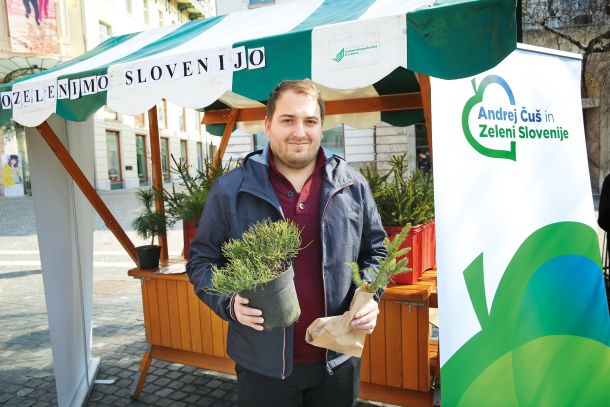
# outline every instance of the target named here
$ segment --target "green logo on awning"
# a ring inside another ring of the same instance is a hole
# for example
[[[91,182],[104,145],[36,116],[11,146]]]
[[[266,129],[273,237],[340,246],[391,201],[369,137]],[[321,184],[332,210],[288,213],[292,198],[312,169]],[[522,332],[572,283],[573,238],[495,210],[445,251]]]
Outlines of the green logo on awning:
[[[335,58],[333,58],[334,61],[339,62],[344,58],[345,54],[345,48],[342,48],[337,54]]]

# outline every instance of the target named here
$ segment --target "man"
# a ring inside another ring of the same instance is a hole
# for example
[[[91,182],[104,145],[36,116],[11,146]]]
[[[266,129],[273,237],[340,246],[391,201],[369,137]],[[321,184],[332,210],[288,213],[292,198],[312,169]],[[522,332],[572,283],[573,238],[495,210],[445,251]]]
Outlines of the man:
[[[354,291],[349,262],[358,261],[366,279],[370,279],[366,268],[376,266],[386,254],[383,244],[384,232],[370,189],[360,174],[341,159],[320,147],[324,114],[324,105],[318,90],[311,84],[303,81],[282,81],[269,96],[265,128],[269,143],[265,149],[248,155],[240,167],[218,179],[211,190],[200,221],[196,239],[191,246],[187,271],[198,296],[221,317],[229,321],[227,352],[235,362],[238,381],[238,405],[243,406],[352,406],[359,392],[360,360],[305,343],[306,328],[318,317],[340,315],[348,309]],[[231,238],[239,238],[250,225],[265,218],[276,220],[284,218],[292,220],[301,229],[302,241],[301,249],[294,261],[295,281],[301,312],[299,320],[290,327],[264,331],[261,325],[265,317],[260,310],[249,307],[247,298],[236,295],[230,298],[208,294],[203,290],[211,285],[211,265],[222,265],[221,244]],[[352,328],[369,333],[373,331],[379,311],[376,302],[372,300],[352,321]]]

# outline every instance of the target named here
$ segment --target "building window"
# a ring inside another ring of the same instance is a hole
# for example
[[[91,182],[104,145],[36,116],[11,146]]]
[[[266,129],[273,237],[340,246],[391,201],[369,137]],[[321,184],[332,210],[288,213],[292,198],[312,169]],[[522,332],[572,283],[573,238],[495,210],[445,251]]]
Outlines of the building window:
[[[430,149],[428,143],[427,131],[426,124],[423,122],[415,124],[416,151],[416,154],[424,153],[429,152]]]
[[[170,181],[169,160],[169,142],[168,138],[160,138],[161,161],[162,173],[163,178],[166,182]]]
[[[203,143],[201,142],[197,142],[197,168],[199,171],[203,171]]]
[[[202,126],[201,122],[202,120],[201,116],[201,112],[197,111],[196,112],[196,125],[197,133],[200,134],[202,133]]]
[[[146,144],[145,139],[147,138],[143,135],[136,135],[136,160],[138,177],[141,185],[146,185],[148,180],[147,168],[146,155]]]
[[[258,133],[253,135],[253,140],[254,150],[260,150],[264,148],[268,141],[267,136],[263,133]]]
[[[126,0],[126,11],[131,14],[133,13],[133,5],[132,0]]]
[[[107,106],[105,105],[103,109],[103,116],[105,120],[115,121],[119,121],[119,116],[118,112],[114,111]]]
[[[134,116],[134,126],[140,128],[144,128],[146,127],[145,114],[143,113]]]
[[[167,127],[167,103],[165,99],[161,99],[163,100],[157,105],[157,112],[158,124],[160,128],[166,129]]]
[[[180,131],[185,132],[186,130],[186,124],[185,117],[186,115],[185,108],[179,108],[178,119],[179,129]]]
[[[111,26],[105,23],[100,21],[99,24],[99,30],[100,42],[102,42],[106,40],[112,36],[112,30]]]
[[[108,168],[108,175],[111,185],[111,189],[117,189],[122,187],[121,160],[119,142],[119,133],[115,131],[108,131],[107,129],[106,134],[107,160]]]
[[[249,0],[249,7],[252,8],[269,5],[273,5],[275,4],[275,0]]]
[[[212,144],[210,144],[208,150],[208,156],[210,160],[213,160],[218,149],[218,148],[216,145]]]
[[[150,24],[149,2],[148,0],[147,0],[143,0],[143,7],[144,21],[146,24]]]
[[[334,154],[342,158],[345,158],[345,152],[344,125],[340,125],[336,127],[323,132],[323,137],[321,142],[321,146],[329,150]]]
[[[163,11],[159,10],[158,13],[158,19],[159,27],[164,26],[164,15]]]
[[[181,163],[187,163],[188,166],[188,158],[187,141],[185,140],[180,140]]]

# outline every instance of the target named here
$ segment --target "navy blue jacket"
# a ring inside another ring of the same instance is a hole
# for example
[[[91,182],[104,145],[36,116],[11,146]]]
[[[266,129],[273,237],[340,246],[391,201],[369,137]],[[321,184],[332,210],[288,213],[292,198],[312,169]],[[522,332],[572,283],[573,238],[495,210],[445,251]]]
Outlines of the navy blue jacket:
[[[213,264],[221,266],[224,261],[221,251],[221,245],[230,238],[240,238],[250,225],[265,218],[276,220],[283,219],[281,207],[269,180],[268,147],[247,156],[241,166],[218,179],[211,189],[199,223],[197,234],[190,248],[190,257],[186,268],[197,295],[218,315],[229,322],[227,342],[227,352],[236,363],[245,368],[270,377],[284,378],[291,374],[293,363],[293,326],[265,331],[258,331],[238,323],[231,317],[229,297],[209,294],[204,289],[211,285],[211,268]],[[342,315],[348,309],[355,289],[348,263],[355,261],[359,262],[365,280],[372,281],[365,268],[376,267],[387,254],[382,240],[386,236],[369,186],[358,171],[348,166],[344,160],[325,150],[327,159],[322,169],[323,182],[320,205],[323,272],[326,316]],[[350,357],[328,350],[327,355],[327,369],[332,369]]]

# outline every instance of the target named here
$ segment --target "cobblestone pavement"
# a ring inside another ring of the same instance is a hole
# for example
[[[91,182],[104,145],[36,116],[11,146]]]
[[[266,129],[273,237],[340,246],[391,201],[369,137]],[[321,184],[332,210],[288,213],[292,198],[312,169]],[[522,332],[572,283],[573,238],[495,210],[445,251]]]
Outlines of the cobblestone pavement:
[[[96,383],[88,401],[88,406],[231,406],[236,405],[236,384],[234,376],[205,371],[187,366],[156,361],[151,365],[140,399],[134,402],[129,397],[133,381],[146,347],[139,282],[128,277],[126,271],[134,265],[96,215],[94,240],[93,333],[93,355],[102,359],[97,379],[111,384]],[[32,406],[52,406],[57,404],[51,349],[31,197],[11,198],[0,198],[0,405],[25,407]],[[113,191],[100,194],[136,246],[142,242],[131,229],[130,222],[138,210],[133,191]],[[176,225],[176,229],[168,233],[170,255],[179,255],[181,248],[181,225]],[[359,407],[378,405],[360,402]]]

